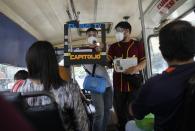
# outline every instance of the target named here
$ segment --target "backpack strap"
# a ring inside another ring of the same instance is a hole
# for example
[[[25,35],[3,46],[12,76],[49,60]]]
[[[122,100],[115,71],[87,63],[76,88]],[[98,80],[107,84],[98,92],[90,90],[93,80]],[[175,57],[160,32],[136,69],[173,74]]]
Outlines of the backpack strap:
[[[88,70],[87,69],[83,64],[83,67],[88,74],[94,76],[96,68],[96,64],[94,64],[93,67],[92,73]]]
[[[88,71],[84,65],[83,66],[84,69],[90,76],[91,74],[92,73]]]
[[[96,64],[94,64],[93,67],[92,76],[94,77],[95,72],[96,68]]]

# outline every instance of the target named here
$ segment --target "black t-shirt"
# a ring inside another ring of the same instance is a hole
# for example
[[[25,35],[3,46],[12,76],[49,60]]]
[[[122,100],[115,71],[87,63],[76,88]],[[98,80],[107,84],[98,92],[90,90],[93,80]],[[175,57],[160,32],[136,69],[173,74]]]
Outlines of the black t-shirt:
[[[152,113],[154,114],[155,118],[155,123],[154,127],[155,131],[176,131],[177,123],[178,120],[181,119],[179,115],[181,113],[174,113],[178,108],[181,112],[184,95],[184,91],[186,86],[187,86],[187,81],[194,72],[195,74],[195,63],[190,63],[192,64],[179,65],[170,67],[161,74],[153,77],[145,83],[145,84],[141,89],[138,95],[138,96],[132,104],[132,108],[134,115],[136,119],[143,119],[147,114]]]

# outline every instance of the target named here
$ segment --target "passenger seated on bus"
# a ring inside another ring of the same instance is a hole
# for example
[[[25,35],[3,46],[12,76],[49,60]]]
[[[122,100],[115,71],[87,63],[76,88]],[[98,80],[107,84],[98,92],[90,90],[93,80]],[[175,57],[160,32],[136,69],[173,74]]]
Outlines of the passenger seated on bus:
[[[83,105],[80,96],[80,90],[77,84],[75,84],[71,82],[67,82],[62,80],[59,75],[59,70],[57,60],[56,58],[54,49],[50,43],[46,41],[37,41],[30,47],[26,55],[26,62],[29,74],[29,77],[21,87],[20,89],[19,87],[19,92],[32,92],[41,91],[45,90],[53,93],[57,103],[59,104],[62,110],[68,108],[73,110],[76,117],[76,120],[71,120],[69,121],[74,121],[74,124],[78,125],[77,126],[77,131],[88,131],[88,119]],[[40,105],[45,105],[50,103],[50,99],[49,98],[45,96],[41,96],[41,97],[32,98],[28,98],[28,101],[29,105],[33,106]],[[68,116],[69,114],[64,113],[65,115],[64,117]],[[64,122],[65,126],[68,124]],[[69,130],[71,129],[66,129]]]
[[[183,21],[177,20],[179,21],[174,21],[168,24],[160,30],[159,36],[160,46],[159,47],[164,58],[167,62],[169,66],[163,73],[153,77],[147,81],[141,89],[137,98],[130,104],[129,111],[135,118],[139,119],[143,119],[148,113],[153,113],[155,117],[155,121],[154,130],[157,131],[179,131],[178,127],[180,122],[183,110],[181,109],[184,107],[182,103],[184,102],[185,90],[187,87],[187,82],[191,76],[195,73],[195,63],[193,59],[195,52],[195,29],[189,22]]]
[[[89,121],[92,117],[94,112],[93,113],[90,109],[89,111],[88,108],[91,102],[91,99],[87,98],[83,92],[84,91],[80,90],[81,99],[84,105],[87,115],[89,119]],[[66,81],[72,81],[74,80],[70,79],[70,73],[67,68],[66,68],[63,66],[59,66],[59,74],[62,79]],[[76,80],[75,83],[77,83],[78,84]]]
[[[12,92],[17,92],[18,88],[21,87],[21,86],[28,77],[28,72],[24,70],[20,70],[17,72],[16,73],[14,76],[14,80],[15,82],[12,88]]]

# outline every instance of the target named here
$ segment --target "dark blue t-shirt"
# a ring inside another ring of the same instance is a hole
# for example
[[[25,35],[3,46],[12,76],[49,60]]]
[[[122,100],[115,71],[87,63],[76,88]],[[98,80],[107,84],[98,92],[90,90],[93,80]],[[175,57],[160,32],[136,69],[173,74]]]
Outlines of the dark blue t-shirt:
[[[132,107],[133,113],[136,119],[143,119],[147,114],[152,113],[154,114],[155,118],[155,123],[154,127],[155,131],[176,131],[177,123],[179,119],[181,119],[178,112],[181,111],[182,114],[182,106],[184,94],[185,87],[187,86],[187,81],[194,72],[195,74],[195,63],[190,63],[192,64],[179,65],[170,67],[160,75],[155,76],[148,80],[145,84],[141,89],[138,95],[138,96],[132,104]]]

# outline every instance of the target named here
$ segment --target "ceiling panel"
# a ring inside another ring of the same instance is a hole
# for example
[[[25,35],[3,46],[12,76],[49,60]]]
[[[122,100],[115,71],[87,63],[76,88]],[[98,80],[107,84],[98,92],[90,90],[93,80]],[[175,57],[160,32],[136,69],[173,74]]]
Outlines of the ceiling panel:
[[[41,39],[49,40],[55,44],[63,43],[63,24],[69,20],[67,15],[66,10],[69,7],[71,13],[70,3],[66,0],[0,0],[4,4],[16,14],[24,21],[29,25],[27,29],[24,25],[24,28],[28,31],[32,33],[32,35]],[[113,22],[115,26],[119,21],[123,20],[123,16],[130,16],[129,22],[131,23],[132,27],[132,36],[134,37],[140,34],[141,28],[139,17],[138,1],[132,0],[98,0],[97,11],[97,17],[94,16],[95,10],[95,0],[73,0],[75,5],[75,9],[80,12],[79,19],[81,23],[100,22]],[[72,36],[73,40],[84,39],[84,35],[82,38],[78,35],[76,31],[73,31]],[[152,1],[150,0],[143,0],[144,8]],[[113,31],[108,35],[109,39],[115,36]],[[17,21],[15,17],[14,17],[13,21]],[[6,12],[5,8],[2,12]],[[39,33],[33,33],[32,29],[33,31]]]

